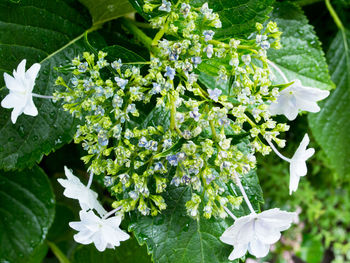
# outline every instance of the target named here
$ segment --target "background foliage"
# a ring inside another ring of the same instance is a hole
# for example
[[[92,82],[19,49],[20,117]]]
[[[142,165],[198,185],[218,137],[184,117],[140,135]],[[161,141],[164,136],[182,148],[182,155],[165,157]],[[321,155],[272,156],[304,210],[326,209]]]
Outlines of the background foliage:
[[[292,128],[285,139],[289,142],[299,142],[307,130],[311,132],[313,145],[317,150],[317,155],[311,160],[309,168],[312,172],[302,180],[299,191],[291,197],[287,196],[288,167],[272,156],[261,158],[257,173],[252,173],[244,183],[249,187],[251,196],[256,196],[255,206],[260,204],[263,198],[257,174],[263,189],[265,202],[263,208],[279,207],[301,211],[299,225],[291,229],[267,260],[274,262],[326,262],[350,262],[350,237],[349,233],[350,209],[349,183],[350,169],[349,159],[350,153],[349,122],[350,108],[350,43],[349,22],[350,0],[331,1],[342,24],[331,15],[324,2],[315,0],[276,1],[270,0],[209,0],[209,6],[219,13],[224,26],[218,35],[222,38],[250,35],[256,22],[264,22],[269,17],[277,22],[284,33],[282,37],[283,50],[269,52],[269,58],[282,69],[289,79],[299,78],[305,85],[332,90],[330,97],[323,103],[321,112],[300,117],[291,124]],[[73,231],[68,227],[68,222],[76,220],[78,210],[75,203],[62,197],[62,189],[57,183],[56,179],[63,176],[63,166],[67,165],[80,173],[80,177],[86,177],[86,170],[79,159],[84,154],[79,146],[70,144],[78,122],[62,110],[60,104],[34,98],[40,114],[36,118],[21,116],[15,126],[11,123],[8,110],[0,108],[0,262],[102,262],[143,262],[227,262],[227,256],[231,248],[222,244],[217,238],[232,221],[193,220],[185,215],[183,204],[191,196],[188,188],[173,189],[164,196],[168,204],[168,211],[153,218],[129,213],[122,227],[133,232],[133,238],[116,249],[100,253],[92,246],[82,247],[72,240]],[[149,18],[142,10],[142,0],[80,0],[0,0],[0,73],[12,71],[24,57],[29,65],[39,61],[42,67],[34,91],[44,95],[52,94],[57,73],[53,68],[67,63],[74,57],[92,46],[98,49],[104,48],[112,56],[122,57],[124,61],[140,60],[149,56],[142,45],[125,31],[118,18],[136,10],[141,14],[136,17],[140,23]],[[201,82],[205,85],[212,86],[215,66],[205,65],[202,69]],[[0,99],[6,95],[3,79],[0,77]],[[291,156],[298,145],[290,143],[285,150]],[[150,117],[158,120],[165,113],[151,112]],[[109,207],[111,200],[105,192],[103,203]],[[97,183],[93,186],[97,192],[103,193],[102,186]],[[193,0],[192,5],[199,6],[207,1]],[[145,28],[147,32],[152,35],[152,30]]]

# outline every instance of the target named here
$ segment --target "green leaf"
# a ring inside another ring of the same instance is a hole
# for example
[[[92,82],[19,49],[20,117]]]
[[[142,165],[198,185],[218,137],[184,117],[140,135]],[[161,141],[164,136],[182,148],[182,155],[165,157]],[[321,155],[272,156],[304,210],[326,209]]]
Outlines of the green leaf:
[[[115,250],[108,249],[101,253],[96,249],[94,245],[85,246],[81,246],[76,249],[73,253],[73,258],[72,263],[126,263],[133,263],[137,260],[137,263],[152,263],[151,257],[147,253],[146,246],[140,246],[134,238],[130,238],[130,239],[121,243],[120,247],[116,247]]]
[[[320,103],[321,111],[316,114],[309,114],[309,123],[313,134],[316,140],[321,146],[329,159],[332,166],[339,175],[344,178],[350,174],[350,165],[349,161],[350,151],[350,125],[349,121],[350,115],[350,38],[350,32],[348,31],[343,34],[339,32],[333,41],[327,54],[330,72],[333,80],[337,87],[325,101],[324,103]]]
[[[204,3],[208,2],[208,6],[215,12],[219,14],[222,24],[222,28],[216,30],[215,37],[216,39],[230,38],[244,35],[247,36],[256,30],[255,27],[256,23],[258,22],[262,23],[268,19],[268,15],[272,10],[272,6],[275,0],[223,0],[219,1],[215,0],[195,0],[191,1],[191,5],[198,7],[202,6]]]
[[[145,59],[139,55],[132,51],[121,46],[117,45],[112,45],[114,46],[110,46],[103,48],[103,51],[107,53],[108,55],[106,58],[107,60],[111,62],[115,60],[120,59],[124,62],[145,62]]]
[[[276,3],[275,8],[271,15],[271,20],[276,22],[283,33],[281,39],[282,48],[279,50],[270,49],[267,57],[279,67],[289,80],[298,79],[304,84],[302,85],[328,90],[334,87],[329,75],[326,61],[319,41],[312,26],[308,24],[308,20],[300,8],[294,4],[285,2],[281,3]],[[279,73],[275,72],[278,83],[284,83],[283,79]]]
[[[297,255],[299,257],[303,260],[308,263],[317,263],[322,262],[322,259],[324,255],[324,248],[322,242],[317,238],[313,237],[309,235],[306,235],[301,246],[300,250]]]
[[[55,218],[53,223],[48,233],[47,238],[48,240],[57,242],[58,241],[65,238],[67,235],[70,239],[72,230],[69,226],[69,222],[70,222],[74,221],[75,217],[74,218],[74,213],[70,207],[65,204],[56,203],[55,216]]]
[[[0,75],[5,71],[11,73],[22,59],[27,58],[27,68],[34,63],[41,62],[41,68],[33,92],[44,95],[51,95],[56,88],[54,84],[58,73],[53,68],[70,62],[73,57],[86,50],[83,38],[84,32],[90,25],[89,16],[84,14],[84,9],[74,0],[61,0],[53,1],[49,0],[37,1],[23,0],[17,4],[4,1],[0,3]],[[21,169],[32,166],[42,158],[43,154],[47,154],[71,140],[76,128],[76,123],[69,113],[63,111],[60,104],[55,104],[50,100],[38,98],[34,98],[34,102],[38,109],[39,114],[35,117],[22,114],[14,125],[10,119],[11,110],[0,108],[0,169]],[[4,87],[0,92],[0,100],[8,94],[8,90]],[[1,76],[0,85],[5,84]]]
[[[92,17],[94,26],[98,26],[108,21],[115,19],[133,11],[134,10],[132,6],[128,0],[97,0],[99,1],[93,0],[78,0],[88,8]]]
[[[43,260],[46,256],[48,252],[48,247],[46,243],[45,242],[43,243],[35,249],[33,253],[31,254],[30,258],[29,258],[27,263],[33,263],[42,262]]]
[[[8,262],[25,263],[29,262],[32,254],[36,255],[38,259],[41,253],[38,252],[48,232],[48,230],[54,219],[55,205],[54,196],[48,179],[44,172],[36,165],[30,170],[25,170],[21,172],[10,173],[0,172],[0,262]]]
[[[222,29],[216,29],[215,38],[219,39],[237,37],[237,36],[248,35],[254,31],[255,31],[255,24],[258,22],[262,23],[269,17],[267,16],[271,11],[274,0],[223,0],[219,1],[215,0],[191,0],[190,5],[196,7],[201,7],[204,3],[208,3],[209,8],[213,9],[213,11],[218,13],[222,22]],[[156,8],[152,14],[143,12],[143,8],[144,0],[129,0],[135,9],[143,16],[147,19],[149,19],[153,16],[160,15]]]
[[[229,262],[228,257],[234,247],[222,243],[219,238],[226,228],[234,222],[230,217],[225,220],[211,218],[210,220],[200,217],[198,221],[187,216],[185,204],[191,197],[191,189],[187,187],[172,187],[163,195],[168,206],[167,209],[156,217],[136,215],[135,214],[130,218],[131,223],[128,229],[134,232],[135,236],[141,244],[146,243],[148,251],[152,253],[154,262],[161,263],[190,263],[194,262],[203,263],[218,263]],[[263,199],[261,189],[258,183],[256,173],[252,172],[242,180],[243,185],[248,186],[247,194],[253,200],[253,204],[258,210],[258,202]],[[235,215],[242,216],[249,213],[248,208],[243,205],[243,208],[234,211]],[[239,193],[238,187],[234,186],[234,190]]]

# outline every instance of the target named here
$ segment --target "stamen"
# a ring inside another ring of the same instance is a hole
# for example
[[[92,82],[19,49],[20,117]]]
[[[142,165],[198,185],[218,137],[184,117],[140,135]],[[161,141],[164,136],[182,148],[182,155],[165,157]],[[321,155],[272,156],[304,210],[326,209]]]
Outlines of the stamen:
[[[282,159],[288,162],[292,162],[290,161],[292,160],[282,155],[275,147],[270,140],[265,140],[267,141],[269,145],[276,154],[278,156]]]
[[[282,77],[285,82],[288,83],[289,81],[285,75],[280,69],[280,68],[271,61],[269,60],[267,60],[268,64],[276,70]]]
[[[256,214],[255,210],[254,210],[250,201],[242,185],[238,175],[235,178],[239,188],[247,205],[251,212],[251,213]]]
[[[229,215],[235,220],[237,220],[237,218],[227,207],[223,206],[223,207],[228,215]]]
[[[52,99],[55,97],[51,96],[41,95],[40,94],[32,93],[32,96],[35,97],[46,99]]]

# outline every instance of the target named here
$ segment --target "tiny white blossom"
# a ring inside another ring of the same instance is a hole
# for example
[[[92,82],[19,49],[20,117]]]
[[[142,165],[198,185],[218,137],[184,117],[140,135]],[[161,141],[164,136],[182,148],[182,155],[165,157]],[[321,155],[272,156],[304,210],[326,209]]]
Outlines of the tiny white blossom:
[[[213,54],[214,50],[213,51],[213,46],[214,45],[210,44],[206,46],[203,50],[207,55],[208,58],[211,58]]]
[[[213,37],[215,33],[214,31],[210,30],[205,30],[203,33],[204,38],[204,42],[205,40],[206,42],[213,39]]]
[[[210,98],[216,102],[218,102],[219,96],[221,95],[222,91],[220,89],[216,88],[214,90],[210,89],[208,89],[208,93]]]
[[[94,209],[102,216],[107,212],[98,201],[97,198],[98,194],[83,184],[81,182],[78,177],[74,176],[72,172],[66,167],[64,167],[65,173],[67,179],[58,179],[58,181],[65,189],[63,193],[66,197],[78,200],[80,205],[83,210]]]
[[[325,99],[329,95],[329,91],[323,90],[317,89],[319,88],[306,87],[301,84],[300,80],[296,79],[293,84],[280,92],[275,102],[271,103],[269,110],[272,115],[283,114],[290,120],[294,120],[297,116],[299,110],[311,112],[316,112],[320,111],[320,109],[316,102]]]
[[[32,91],[34,87],[37,76],[41,66],[38,62],[34,64],[26,71],[25,70],[26,61],[25,59],[20,62],[17,68],[17,70],[13,70],[13,77],[6,73],[4,73],[4,78],[6,86],[9,90],[9,94],[1,101],[1,106],[8,109],[13,108],[11,115],[11,121],[15,124],[18,117],[20,115],[23,113],[27,115],[33,116],[37,116],[38,112],[36,107],[34,104],[32,96],[33,96]]]
[[[130,236],[119,228],[121,221],[121,216],[115,216],[108,218],[101,218],[95,215],[96,214],[92,211],[85,212],[87,211],[82,210],[79,214],[81,221],[75,222],[70,222],[69,226],[75,230],[80,232],[74,235],[74,240],[79,243],[86,245],[92,243],[93,243],[100,252],[105,250],[107,248],[113,248],[120,245],[120,241],[128,240]]]
[[[314,148],[312,148],[306,149],[310,141],[308,136],[306,133],[302,141],[293,156],[290,161],[290,183],[289,187],[290,193],[291,194],[297,190],[300,178],[301,177],[306,175],[307,171],[306,160],[310,158],[314,153],[315,152]]]
[[[224,243],[234,246],[234,251],[229,255],[229,260],[234,260],[243,257],[247,251],[258,258],[264,257],[269,253],[270,245],[276,243],[282,237],[280,232],[288,229],[296,217],[296,213],[282,211],[277,208],[273,209],[267,210],[259,214],[254,213],[238,218],[231,227],[225,230],[220,239]]]
[[[170,12],[171,10],[171,2],[164,0],[163,0],[161,5],[158,9],[161,11]]]

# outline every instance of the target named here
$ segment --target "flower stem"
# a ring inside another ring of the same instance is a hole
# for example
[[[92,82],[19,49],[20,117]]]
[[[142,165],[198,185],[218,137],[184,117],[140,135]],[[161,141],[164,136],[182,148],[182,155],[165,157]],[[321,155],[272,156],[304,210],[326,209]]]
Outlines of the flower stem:
[[[339,29],[343,31],[344,30],[346,29],[344,27],[336,12],[332,6],[330,2],[330,0],[325,0],[325,1],[327,8],[329,11],[335,23]]]
[[[330,0],[325,0],[326,5],[335,23],[341,32],[342,34],[343,42],[346,53],[347,54],[348,54],[349,46],[348,46],[346,30],[344,26],[336,12],[332,6],[330,2]],[[346,55],[346,59],[347,67],[350,68],[350,59],[348,55]]]
[[[269,145],[276,154],[278,156],[282,159],[288,162],[291,162],[291,159],[288,158],[281,154],[276,148],[270,140],[265,140],[267,141]]]
[[[120,206],[116,208],[106,214],[102,217],[102,219],[106,219],[113,214],[118,211],[123,207],[121,206]]]
[[[223,206],[223,207],[227,214],[233,218],[235,220],[237,220],[237,218],[227,207]]]
[[[267,60],[268,64],[278,72],[282,77],[285,82],[288,83],[289,81],[286,76],[277,65],[272,62],[273,61]]]
[[[94,175],[92,171],[91,170],[89,180],[87,186],[87,188],[90,188],[93,180],[93,175]]]
[[[69,260],[59,248],[60,247],[56,246],[57,245],[49,241],[46,241],[47,244],[50,248],[53,253],[56,257],[60,263],[70,263],[70,261]]]
[[[255,214],[256,213],[252,206],[252,205],[245,191],[243,186],[242,185],[238,175],[235,178],[238,186],[248,207],[251,212],[251,213]]]
[[[52,99],[55,97],[51,96],[41,95],[40,94],[32,93],[32,96],[35,97],[46,99]]]
[[[152,50],[152,39],[149,37],[134,24],[133,23],[131,20],[124,18],[120,20],[122,23],[128,31],[134,35],[141,43],[143,43],[148,50]]]
[[[170,129],[174,130],[176,125],[175,121],[176,113],[176,108],[174,98],[172,95],[169,95],[170,103]]]

